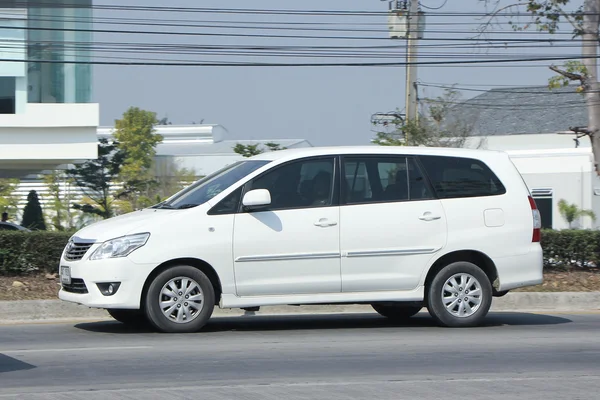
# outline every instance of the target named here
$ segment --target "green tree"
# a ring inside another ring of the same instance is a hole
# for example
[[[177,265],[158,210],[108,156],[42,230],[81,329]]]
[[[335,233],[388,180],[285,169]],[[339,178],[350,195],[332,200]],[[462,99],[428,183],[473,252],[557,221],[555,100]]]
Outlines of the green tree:
[[[157,121],[157,125],[172,125],[171,121],[169,121],[168,117],[165,117]]]
[[[106,219],[114,216],[113,201],[113,197],[111,194],[111,183],[115,182],[120,173],[124,158],[124,153],[118,150],[118,143],[114,142],[109,142],[108,139],[103,138],[99,140],[98,149],[98,159],[89,160],[82,164],[76,165],[74,168],[67,170],[67,174],[82,191],[84,196],[81,203],[72,205],[74,209]]]
[[[247,145],[245,145],[238,143],[233,148],[234,152],[239,154],[247,158],[263,153],[263,152],[264,151],[259,148],[259,144]]]
[[[581,217],[590,217],[594,222],[596,219],[596,214],[591,210],[581,209],[575,204],[571,204],[567,202],[562,198],[558,203],[559,212],[568,223],[570,228],[572,228],[572,225],[575,220]]]
[[[260,144],[250,144],[246,145],[239,143],[236,144],[233,149],[235,152],[247,158],[260,154],[266,151],[276,151],[288,149],[285,147],[283,147],[279,144],[270,142],[263,145],[267,148],[261,148]]]
[[[46,230],[46,225],[44,219],[43,213],[37,192],[35,190],[31,190],[28,195],[27,199],[27,203],[24,209],[23,213],[23,217],[21,225],[31,230]]]
[[[156,152],[156,145],[162,141],[163,137],[155,132],[155,125],[159,122],[156,117],[156,113],[139,109],[131,106],[123,115],[122,119],[116,121],[115,126],[116,130],[114,136],[118,143],[118,147],[124,156],[119,178],[123,185],[123,190],[116,196],[122,201],[131,202],[133,210],[144,206],[142,202],[138,201],[144,194],[153,190],[158,184],[152,175],[151,170]]]
[[[20,182],[18,179],[0,179],[0,213],[7,212],[10,216],[14,216],[17,211],[19,199],[14,193]]]
[[[152,165],[156,151],[155,146],[163,140],[162,136],[156,133],[154,126],[158,123],[156,113],[148,111],[142,110],[136,107],[130,107],[123,115],[122,119],[116,121],[114,137],[118,143],[118,147],[124,154],[123,164],[121,170],[121,177],[124,182],[142,180],[148,177],[148,173]]]
[[[43,179],[48,189],[46,211],[51,214],[50,221],[55,230],[59,231],[72,230],[76,228],[78,219],[81,213],[75,210],[70,207],[71,199],[71,194],[68,188],[73,182],[63,171],[52,171],[51,173],[44,176]],[[67,187],[66,193],[62,188]]]
[[[558,74],[549,80],[549,89],[568,85],[571,81],[579,84],[575,90],[585,96],[588,118],[587,127],[569,127],[578,138],[586,136],[590,138],[592,149],[595,159],[596,174],[600,175],[600,84],[598,80],[598,43],[600,39],[600,0],[584,0],[582,5],[570,10],[566,8],[576,2],[569,0],[524,0],[500,7],[500,0],[479,0],[488,3],[495,4],[495,9],[490,13],[488,21],[478,29],[481,33],[485,33],[495,19],[502,16],[507,12],[510,26],[517,31],[522,31],[533,28],[553,34],[559,30],[562,22],[570,25],[573,35],[581,40],[581,61],[572,60],[565,63],[563,68],[548,66],[551,70]],[[526,21],[514,21],[513,17],[519,9],[525,9],[527,14],[519,13],[528,17]]]
[[[393,119],[385,124],[386,130],[378,131],[372,143],[383,146],[417,146],[440,147],[464,147],[468,144],[480,147],[484,144],[484,138],[478,138],[478,144],[473,136],[475,117],[466,117],[452,112],[454,106],[460,102],[460,94],[452,88],[445,90],[442,95],[435,98],[427,98],[423,100],[423,108],[418,120],[404,120],[399,112],[395,113]]]

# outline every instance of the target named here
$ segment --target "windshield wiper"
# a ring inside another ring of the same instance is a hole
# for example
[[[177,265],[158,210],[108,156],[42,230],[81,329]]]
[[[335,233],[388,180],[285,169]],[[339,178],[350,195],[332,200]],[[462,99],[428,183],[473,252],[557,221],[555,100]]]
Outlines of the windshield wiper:
[[[198,204],[194,204],[188,203],[189,204],[184,204],[180,206],[177,207],[177,209],[186,209],[196,207],[198,206]]]
[[[153,206],[150,208],[157,209],[174,209],[174,207],[166,203],[166,201],[162,201],[164,202],[159,203],[154,206]]]

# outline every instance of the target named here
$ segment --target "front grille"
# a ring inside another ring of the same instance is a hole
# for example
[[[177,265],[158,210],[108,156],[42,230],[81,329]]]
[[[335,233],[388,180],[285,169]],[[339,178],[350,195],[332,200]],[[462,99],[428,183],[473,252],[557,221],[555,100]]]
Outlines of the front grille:
[[[84,279],[74,278],[71,280],[71,284],[62,284],[63,289],[68,292],[82,294],[87,294],[88,290],[83,280]]]
[[[64,257],[67,261],[76,261],[81,260],[92,245],[92,243],[70,243],[67,247]]]

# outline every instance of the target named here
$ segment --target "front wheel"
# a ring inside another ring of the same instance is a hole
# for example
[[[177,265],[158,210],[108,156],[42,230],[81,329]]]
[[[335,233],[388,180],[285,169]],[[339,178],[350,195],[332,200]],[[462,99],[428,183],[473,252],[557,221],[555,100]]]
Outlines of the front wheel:
[[[443,268],[433,279],[427,290],[428,308],[429,312],[439,325],[447,327],[466,327],[480,325],[490,309],[493,293],[490,281],[486,274],[477,266],[469,262],[455,262]]]
[[[199,331],[206,323],[212,314],[215,303],[215,295],[213,286],[208,277],[199,269],[189,266],[176,266],[163,271],[153,280],[148,289],[145,299],[147,317],[154,327],[163,332],[174,333],[189,333]]]

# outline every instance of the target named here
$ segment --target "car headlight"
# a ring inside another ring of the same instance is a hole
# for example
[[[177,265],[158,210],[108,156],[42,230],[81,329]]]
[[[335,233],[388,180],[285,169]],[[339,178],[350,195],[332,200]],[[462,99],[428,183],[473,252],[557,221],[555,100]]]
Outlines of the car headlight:
[[[149,232],[140,234],[129,235],[106,241],[91,255],[90,260],[99,260],[111,258],[125,257],[137,249],[145,245],[150,236]]]

